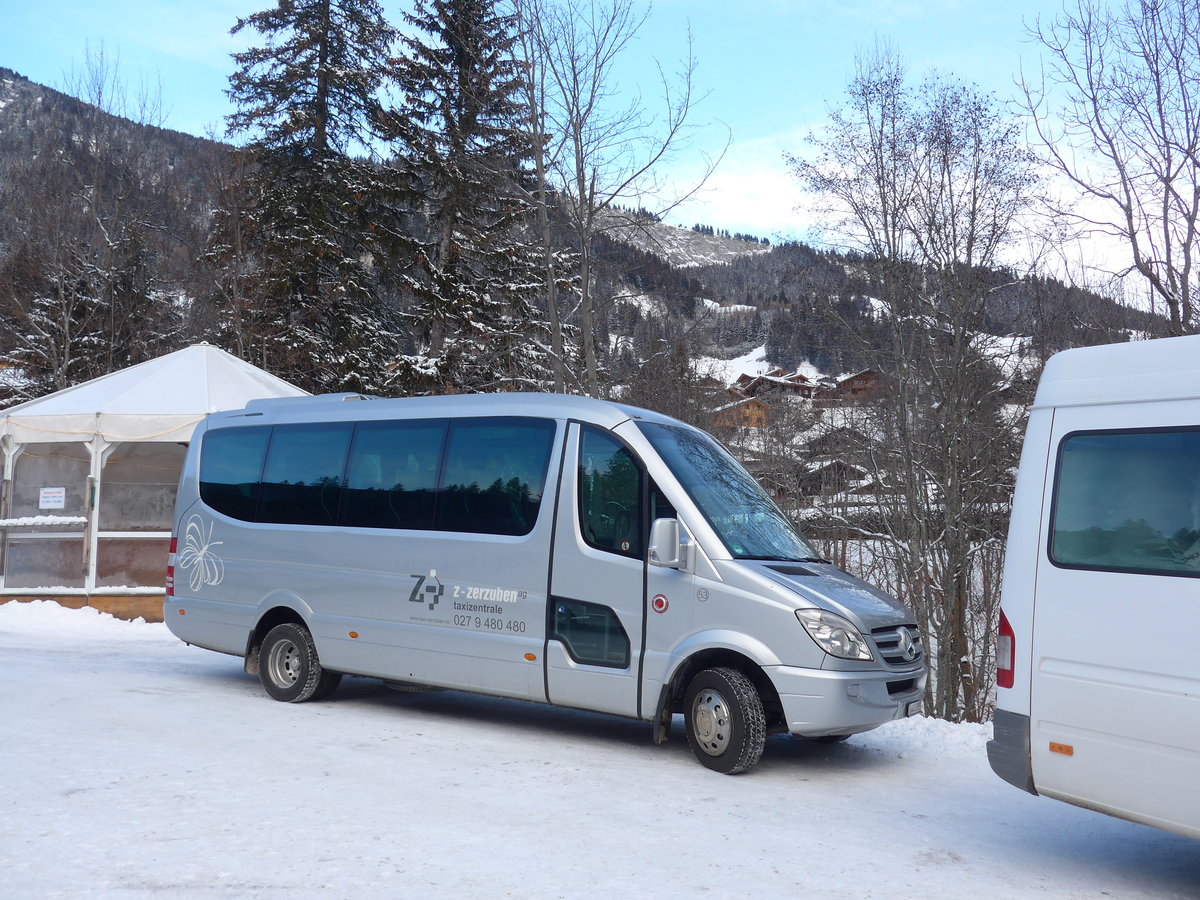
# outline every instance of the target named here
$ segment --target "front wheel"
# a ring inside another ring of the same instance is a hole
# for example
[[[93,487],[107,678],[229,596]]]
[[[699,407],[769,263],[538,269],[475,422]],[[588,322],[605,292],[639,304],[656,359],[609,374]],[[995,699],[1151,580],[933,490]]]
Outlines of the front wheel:
[[[310,633],[304,626],[285,622],[272,628],[263,641],[261,648],[259,670],[262,683],[268,694],[275,699],[286,702],[299,702],[322,699],[330,694],[340,682],[341,674],[323,669]]]
[[[747,770],[757,763],[765,746],[766,720],[761,697],[753,684],[741,671],[726,667],[702,670],[692,678],[686,693],[685,718],[688,743],[699,762],[710,769],[727,774],[737,774]]]

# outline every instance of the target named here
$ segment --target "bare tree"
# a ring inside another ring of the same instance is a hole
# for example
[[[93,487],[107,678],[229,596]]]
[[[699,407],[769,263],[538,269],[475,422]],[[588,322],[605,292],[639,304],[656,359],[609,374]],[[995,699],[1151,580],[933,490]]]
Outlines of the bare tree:
[[[1099,0],[1080,0],[1049,21],[1038,19],[1029,32],[1050,54],[1040,77],[1022,77],[1023,103],[1050,165],[1076,187],[1084,202],[1063,211],[1087,230],[1115,236],[1128,247],[1133,263],[1122,272],[1136,271],[1148,286],[1153,303],[1166,306],[1172,335],[1196,331],[1197,243],[1200,233],[1200,0],[1124,0],[1116,9]]]
[[[695,63],[688,34],[688,54],[672,76],[660,67],[659,100],[653,110],[640,95],[623,100],[617,89],[616,67],[649,13],[633,0],[514,0],[526,37],[525,43],[531,82],[542,94],[538,136],[561,209],[578,244],[580,323],[587,393],[597,397],[601,391],[596,334],[594,285],[596,236],[604,230],[629,223],[617,207],[643,208],[650,203],[659,215],[691,196],[705,181],[717,162],[710,159],[696,184],[667,195],[660,172],[665,164],[690,146],[697,97],[694,91]]]
[[[518,23],[517,36],[520,55],[524,63],[521,70],[521,86],[528,118],[527,126],[531,137],[534,182],[530,191],[536,214],[544,268],[543,297],[550,334],[550,360],[554,392],[561,393],[567,388],[567,340],[560,300],[560,282],[566,279],[574,261],[565,261],[555,239],[551,219],[552,191],[549,173],[556,165],[563,144],[551,135],[548,120],[549,71],[544,58],[545,39],[540,27],[544,0],[513,0],[513,9]]]
[[[1017,437],[1005,416],[1007,384],[996,349],[986,336],[987,296],[999,286],[994,270],[1003,249],[1016,237],[1020,215],[1030,208],[1034,163],[1020,147],[1017,123],[1001,116],[994,101],[971,86],[935,74],[911,88],[899,57],[885,45],[859,58],[845,108],[833,112],[825,135],[813,138],[814,156],[789,158],[794,172],[809,191],[824,198],[829,228],[864,254],[862,266],[876,286],[885,342],[873,355],[888,384],[885,399],[859,409],[849,423],[870,439],[858,456],[882,488],[876,494],[879,533],[862,535],[882,542],[898,580],[897,589],[912,606],[931,643],[934,669],[928,709],[945,718],[977,717],[986,697],[987,632],[972,625],[991,616],[994,596],[981,594],[980,561],[982,553],[996,551]]]

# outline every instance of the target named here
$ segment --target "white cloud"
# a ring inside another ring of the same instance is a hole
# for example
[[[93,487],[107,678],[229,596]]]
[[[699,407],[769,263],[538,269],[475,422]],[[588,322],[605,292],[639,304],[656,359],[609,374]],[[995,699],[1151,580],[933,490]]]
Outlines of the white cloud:
[[[755,139],[733,142],[720,165],[697,196],[681,207],[670,217],[675,223],[687,226],[698,222],[722,229],[776,239],[802,239],[813,223],[812,217],[804,211],[805,196],[784,160],[784,153],[800,151],[808,128],[798,127]],[[687,177],[698,178],[698,173],[681,166],[678,182],[685,185]]]

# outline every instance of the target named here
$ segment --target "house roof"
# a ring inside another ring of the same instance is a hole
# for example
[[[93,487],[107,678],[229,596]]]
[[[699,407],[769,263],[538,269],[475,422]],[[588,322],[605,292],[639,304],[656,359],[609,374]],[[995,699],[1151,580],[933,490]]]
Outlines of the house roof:
[[[733,401],[720,406],[712,410],[712,414],[719,413],[739,406],[756,404],[769,409],[771,406],[759,397],[745,397]]]
[[[8,435],[20,443],[87,441],[96,435],[111,442],[142,441],[172,442],[189,440],[196,424],[211,412],[241,408],[254,398],[304,396],[304,391],[216,347],[201,343],[12,407],[0,413],[0,436]]]

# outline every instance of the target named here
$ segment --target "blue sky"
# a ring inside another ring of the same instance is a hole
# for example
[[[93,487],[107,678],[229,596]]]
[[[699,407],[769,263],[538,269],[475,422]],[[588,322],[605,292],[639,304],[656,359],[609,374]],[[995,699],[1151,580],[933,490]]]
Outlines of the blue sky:
[[[830,103],[837,103],[852,70],[855,51],[885,37],[906,58],[914,75],[939,67],[1008,98],[1018,69],[1038,66],[1037,47],[1027,41],[1024,23],[1059,11],[1057,0],[658,0],[618,74],[624,86],[639,85],[647,99],[654,94],[654,58],[669,69],[684,55],[689,22],[697,61],[696,86],[709,93],[696,112],[696,121],[715,123],[697,135],[695,150],[675,161],[670,174],[684,181],[700,168],[701,153],[717,151],[731,132],[733,141],[720,168],[700,197],[675,213],[673,219],[686,225],[699,221],[721,228],[772,237],[805,235],[804,202],[781,159],[784,150],[802,151],[804,136],[821,125]],[[134,89],[141,81],[161,89],[167,127],[195,134],[220,133],[229,108],[224,92],[232,66],[229,54],[246,43],[248,35],[228,35],[237,18],[268,6],[268,0],[5,0],[4,27],[0,34],[0,64],[37,82],[61,88],[73,66],[79,67],[89,46],[119,60],[121,77]],[[403,0],[382,0],[386,14],[396,23],[407,5]]]

